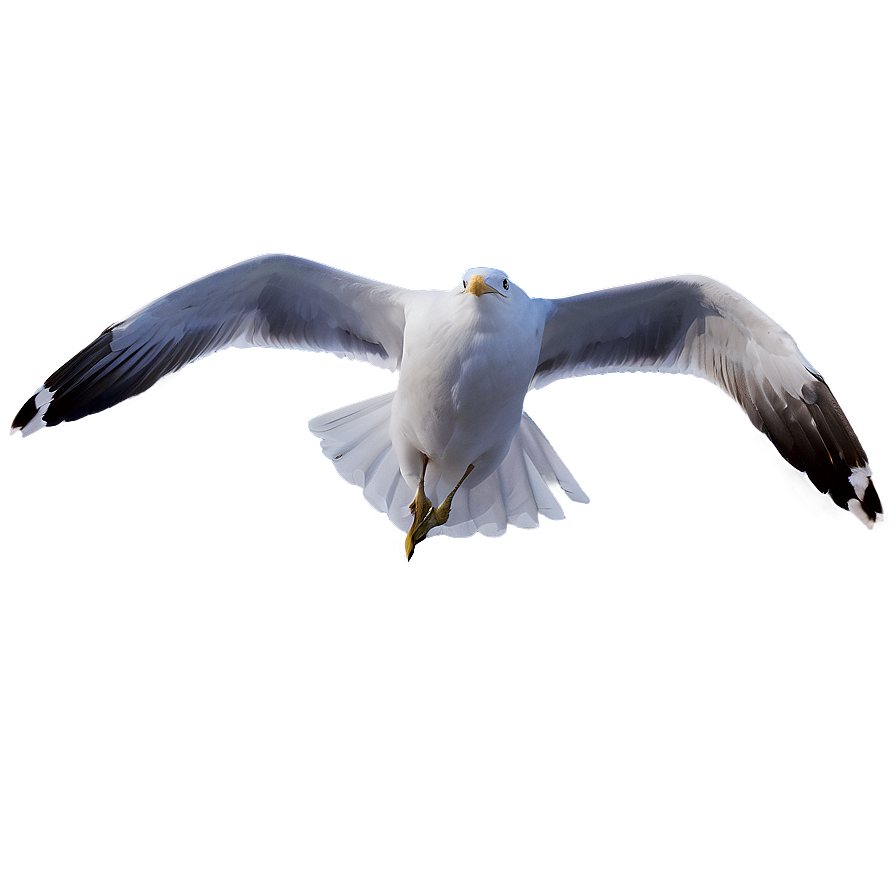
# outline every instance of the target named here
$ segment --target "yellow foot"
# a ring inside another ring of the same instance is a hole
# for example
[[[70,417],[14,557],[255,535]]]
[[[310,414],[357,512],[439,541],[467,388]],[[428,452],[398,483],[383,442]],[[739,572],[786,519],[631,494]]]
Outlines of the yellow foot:
[[[408,508],[414,513],[416,519],[426,516],[432,507],[431,502],[422,490],[422,486],[418,486],[418,491]]]
[[[427,533],[435,524],[431,522],[432,518],[432,512],[430,511],[418,521],[416,517],[406,537],[405,544],[405,549],[408,562],[413,555],[416,545],[420,542],[425,539]]]
[[[424,490],[424,481],[425,473],[429,458],[423,457],[423,467],[414,498],[409,506],[414,515],[414,520],[409,530],[405,543],[407,559],[410,560],[417,543],[425,538],[428,528],[423,528],[425,522],[431,517],[432,505]]]
[[[425,494],[423,487],[423,481],[425,470],[420,479],[415,497],[409,508],[414,512],[414,521],[409,530],[405,543],[406,554],[408,562],[413,555],[416,545],[424,540],[429,531],[437,526],[445,524],[449,518],[452,500],[458,490],[475,467],[471,463],[456,485],[438,508],[434,508],[431,502]]]

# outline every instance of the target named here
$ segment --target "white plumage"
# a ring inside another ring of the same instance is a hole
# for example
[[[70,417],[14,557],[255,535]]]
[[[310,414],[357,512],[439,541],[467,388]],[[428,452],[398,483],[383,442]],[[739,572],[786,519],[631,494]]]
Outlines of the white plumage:
[[[469,269],[460,284],[447,291],[416,291],[389,286],[291,256],[262,256],[210,275],[161,298],[110,328],[53,374],[21,409],[12,426],[24,434],[101,411],[146,389],[164,375],[214,351],[233,346],[269,346],[333,352],[401,371],[396,391],[313,419],[309,425],[343,477],[362,488],[370,503],[403,529],[412,524],[411,502],[422,476],[427,496],[439,505],[465,475],[446,522],[432,531],[456,535],[501,535],[508,525],[534,527],[540,514],[558,520],[564,513],[550,487],[557,484],[572,500],[587,501],[586,495],[522,407],[527,392],[561,377],[630,370],[688,373],[711,380],[730,394],[791,464],[805,471],[820,490],[871,526],[882,511],[864,451],[824,379],[801,354],[792,337],[746,299],[713,280],[695,276],[676,277],[560,299],[531,299],[501,271],[485,268]]]

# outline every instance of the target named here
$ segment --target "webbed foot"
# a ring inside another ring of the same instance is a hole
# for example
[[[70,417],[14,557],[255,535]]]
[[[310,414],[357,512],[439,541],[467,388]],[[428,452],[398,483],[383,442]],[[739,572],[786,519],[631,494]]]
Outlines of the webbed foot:
[[[414,499],[411,503],[410,508],[414,513],[414,520],[407,535],[405,543],[406,554],[408,562],[413,555],[416,545],[420,543],[433,528],[445,524],[449,518],[452,500],[459,488],[474,469],[474,465],[470,465],[456,485],[442,503],[436,508],[425,494],[424,489],[424,481],[426,462],[423,468]]]

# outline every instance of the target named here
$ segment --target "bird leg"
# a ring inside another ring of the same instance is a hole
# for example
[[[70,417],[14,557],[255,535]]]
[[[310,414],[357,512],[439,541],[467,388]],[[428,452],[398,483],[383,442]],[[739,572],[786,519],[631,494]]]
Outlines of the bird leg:
[[[424,539],[430,530],[447,522],[450,512],[452,500],[459,488],[474,469],[474,465],[470,464],[464,474],[442,503],[436,508],[425,494],[424,487],[424,478],[428,458],[424,458],[424,463],[414,500],[409,505],[414,514],[414,520],[407,535],[405,545],[408,562],[413,555],[416,545]]]
[[[416,544],[422,541],[431,526],[423,529],[423,525],[431,516],[433,504],[425,494],[424,487],[424,478],[429,458],[423,455],[423,465],[416,492],[409,508],[414,514],[414,519],[406,538],[405,546],[408,562],[413,554]]]
[[[422,469],[414,499],[409,506],[415,517],[411,530],[412,531],[428,516],[432,508],[432,503],[426,495],[424,489],[424,479],[426,470],[428,463],[428,457],[424,456]]]

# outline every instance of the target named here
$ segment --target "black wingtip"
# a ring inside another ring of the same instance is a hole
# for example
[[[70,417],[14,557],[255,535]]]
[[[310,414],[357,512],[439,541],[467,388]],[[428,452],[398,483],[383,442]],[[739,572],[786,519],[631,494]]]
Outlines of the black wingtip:
[[[853,467],[846,482],[845,489],[841,488],[840,495],[831,495],[840,506],[845,508],[867,529],[873,529],[883,518],[883,503],[867,467]]]
[[[856,496],[847,503],[848,507],[868,528],[872,528],[875,523],[883,520],[883,508],[877,491],[869,476],[864,489],[856,488]]]
[[[12,432],[24,429],[38,413],[38,408],[34,396],[26,401],[16,415],[12,422],[11,428]]]

